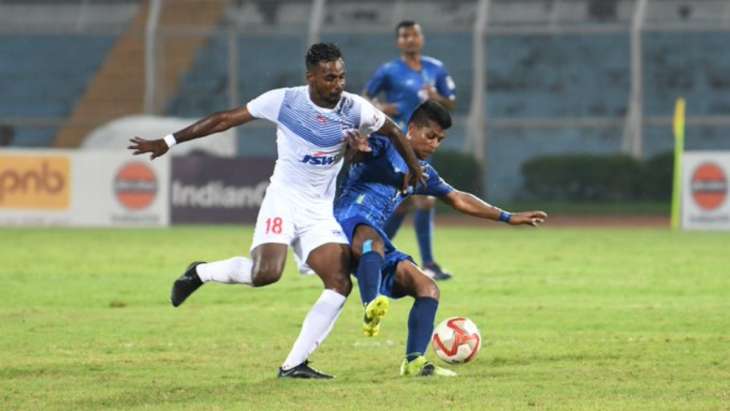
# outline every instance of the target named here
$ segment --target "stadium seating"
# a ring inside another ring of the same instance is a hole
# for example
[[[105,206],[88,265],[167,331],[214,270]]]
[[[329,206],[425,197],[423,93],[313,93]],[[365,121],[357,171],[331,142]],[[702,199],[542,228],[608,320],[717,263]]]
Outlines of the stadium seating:
[[[489,115],[493,117],[620,116],[625,115],[630,86],[629,37],[625,32],[587,35],[565,34],[504,35],[491,37],[488,43]],[[699,114],[726,114],[730,105],[730,93],[725,92],[730,86],[730,59],[722,53],[715,53],[730,37],[727,33],[650,33],[644,35],[645,112],[649,115],[665,115],[671,108],[675,95],[683,95],[697,103],[690,106]],[[302,83],[302,53],[305,47],[302,35],[239,36],[239,94],[244,101],[270,88]],[[227,36],[219,35],[213,37],[198,57],[196,65],[187,76],[183,87],[169,107],[171,113],[177,115],[193,115],[226,106],[227,80]],[[392,33],[382,34],[324,34],[322,40],[335,42],[341,46],[348,62],[348,89],[359,92],[379,64],[397,56]],[[461,112],[467,111],[471,88],[471,33],[434,33],[428,35],[426,53],[443,60],[456,80]],[[278,51],[272,59],[271,49]]]
[[[306,49],[302,35],[277,35],[263,36],[238,36],[239,71],[238,76],[240,99],[245,101],[269,89],[289,85],[304,84],[304,69],[303,54]],[[193,116],[227,107],[227,89],[228,69],[227,62],[228,38],[224,34],[211,37],[206,48],[200,52],[193,70],[188,73],[180,90],[169,106],[169,113],[178,116]],[[360,92],[368,79],[381,63],[397,57],[393,35],[389,34],[327,34],[322,36],[322,41],[333,41],[341,47],[347,61],[348,89],[354,92]],[[459,105],[459,111],[466,112],[470,101],[471,35],[467,33],[429,35],[427,53],[445,61],[452,76],[457,79],[457,93],[464,104]],[[270,50],[277,50],[273,56]],[[258,73],[254,78],[250,73]]]
[[[608,117],[622,120],[626,112],[630,88],[629,45],[628,35],[615,33],[588,35],[521,35],[494,37],[489,44],[489,93],[487,107],[489,118],[519,118]],[[730,39],[730,33],[678,33],[648,32],[643,35],[644,75],[644,115],[649,116],[671,117],[675,100],[681,96],[688,100],[688,115],[727,115],[730,111],[730,57],[719,52]],[[547,129],[541,128],[489,128],[490,141],[487,156],[488,193],[494,193],[494,198],[513,198],[520,195],[522,184],[520,168],[524,161],[536,155],[572,152],[595,153],[609,153],[620,151],[623,127],[602,128]],[[729,127],[688,127],[686,148],[690,150],[709,149],[730,149],[730,139],[726,138]],[[651,156],[673,148],[673,140],[670,125],[645,127],[644,140],[644,156]]]
[[[521,185],[520,164],[534,155],[563,152],[612,153],[620,149],[630,90],[630,23],[634,2],[618,1],[601,16],[573,2],[502,1],[492,8],[487,46],[487,168],[488,193],[498,198],[519,196]],[[139,0],[105,0],[81,3],[76,0],[0,1],[0,23],[5,27],[0,37],[0,125],[10,122],[15,132],[14,146],[29,147],[51,146],[55,136],[58,143],[59,127],[70,115],[119,36],[99,33],[123,33],[138,11]],[[311,10],[310,2],[294,1],[273,2],[237,1],[220,21],[220,32],[206,37],[205,46],[198,49],[192,69],[162,57],[161,101],[171,92],[163,114],[192,118],[243,103],[269,89],[304,83],[303,61]],[[644,115],[650,118],[644,132],[644,155],[649,156],[672,148],[670,125],[657,126],[656,118],[669,119],[676,97],[686,97],[688,116],[727,116],[730,111],[730,54],[722,52],[730,39],[730,32],[714,27],[727,8],[720,0],[689,9],[678,2],[652,2],[649,6],[643,40]],[[449,149],[462,149],[466,131],[465,122],[472,96],[472,51],[473,3],[457,1],[414,2],[360,1],[328,2],[320,39],[335,42],[343,49],[348,68],[348,90],[359,93],[378,65],[397,56],[392,28],[395,15],[407,15],[423,23],[426,37],[425,54],[443,60],[456,83],[458,100],[455,124],[444,146]],[[238,133],[238,150],[240,154],[274,155],[275,140],[270,125],[246,127]],[[729,126],[688,126],[687,149],[730,149]],[[601,118],[615,121],[612,125],[596,127],[529,127],[494,125],[494,119],[511,121],[558,120],[566,118]],[[230,96],[228,55],[233,35],[236,42],[237,67],[236,102]],[[694,22],[708,24],[705,31],[681,30],[682,24]],[[171,50],[174,30],[161,36],[160,48]],[[182,82],[165,70],[165,66],[184,66]],[[665,22],[676,22],[679,32],[656,28]],[[210,35],[208,30],[186,32],[187,39]],[[187,23],[163,18],[163,24],[185,28]],[[242,33],[229,34],[229,27],[240,29]]]
[[[672,112],[674,101],[677,96],[684,96],[688,103],[687,107],[688,115],[727,115],[730,111],[730,55],[724,52],[730,39],[730,32],[701,32],[675,33],[655,32],[644,35],[644,62],[645,100],[644,110],[647,115],[665,115]]]
[[[270,89],[304,83],[304,38],[290,33],[264,36],[241,36],[237,37],[238,47],[238,92],[242,103]],[[228,37],[224,35],[215,35],[210,38],[207,46],[201,49],[193,67],[186,76],[176,96],[168,106],[168,114],[184,117],[194,117],[214,111],[228,108]]]
[[[589,34],[515,34],[491,36],[488,41],[488,118],[519,119],[580,117],[625,118],[630,89],[630,38],[625,31]],[[688,101],[688,114],[693,115],[717,115],[730,113],[730,59],[727,54],[717,52],[730,38],[729,32],[681,33],[647,32],[644,36],[644,114],[651,116],[670,116],[675,98],[683,95]],[[518,195],[521,187],[520,166],[525,160],[536,155],[561,152],[615,152],[620,150],[623,127],[612,126],[605,128],[489,128],[488,191],[506,199]],[[243,102],[271,88],[302,83],[304,35],[278,35],[239,37],[239,97]],[[227,36],[211,38],[208,45],[199,55],[195,67],[187,76],[179,93],[170,105],[169,114],[192,117],[227,107]],[[392,33],[323,33],[322,40],[335,42],[343,48],[348,66],[348,90],[359,92],[379,64],[397,56]],[[468,112],[472,88],[471,33],[427,32],[425,53],[443,60],[456,81],[459,100],[457,115],[462,116]],[[646,127],[645,154],[650,155],[672,148],[670,127]],[[274,145],[264,138],[265,128],[248,133],[260,137],[239,140],[239,151],[265,154]],[[703,138],[693,141],[689,137],[688,148],[719,147],[724,141],[718,128],[701,128]],[[446,147],[459,149],[463,140],[464,124],[457,124]]]
[[[501,36],[491,38],[488,44],[488,113],[490,117],[507,118],[531,117],[544,118],[589,116],[594,117],[624,116],[629,95],[630,83],[629,56],[629,40],[627,34],[570,35],[554,35],[536,34]]]
[[[85,87],[103,60],[105,55],[114,42],[115,36],[85,35],[0,35],[0,88],[2,95],[0,102],[0,117],[39,118],[62,119],[70,113]],[[29,127],[15,127],[14,146],[33,147],[51,146],[57,127]]]

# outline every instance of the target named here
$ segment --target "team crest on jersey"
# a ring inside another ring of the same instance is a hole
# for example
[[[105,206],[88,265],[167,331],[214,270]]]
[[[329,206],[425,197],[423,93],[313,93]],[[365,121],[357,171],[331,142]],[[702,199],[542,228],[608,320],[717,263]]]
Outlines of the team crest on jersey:
[[[328,122],[328,118],[323,115],[318,113],[315,118],[318,123],[324,125]]]

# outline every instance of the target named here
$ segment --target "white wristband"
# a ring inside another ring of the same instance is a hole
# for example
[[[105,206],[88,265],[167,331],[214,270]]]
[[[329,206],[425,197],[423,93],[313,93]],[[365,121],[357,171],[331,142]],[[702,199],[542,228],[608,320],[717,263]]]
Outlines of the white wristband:
[[[173,134],[169,134],[165,136],[164,136],[163,140],[164,140],[168,147],[169,148],[170,148],[176,144],[177,144],[177,142]]]

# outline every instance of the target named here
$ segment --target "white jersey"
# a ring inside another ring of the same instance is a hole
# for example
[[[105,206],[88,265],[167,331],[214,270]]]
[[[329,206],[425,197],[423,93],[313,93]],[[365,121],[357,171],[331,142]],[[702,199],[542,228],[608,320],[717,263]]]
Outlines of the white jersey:
[[[250,101],[246,107],[253,117],[266,119],[277,124],[277,147],[278,157],[273,174],[270,180],[272,187],[284,188],[302,195],[307,201],[332,203],[335,193],[336,178],[342,166],[344,149],[343,130],[350,129],[360,129],[361,133],[367,135],[381,128],[387,116],[359,95],[344,92],[335,108],[329,109],[317,106],[310,99],[308,86],[295,87],[271,90]]]

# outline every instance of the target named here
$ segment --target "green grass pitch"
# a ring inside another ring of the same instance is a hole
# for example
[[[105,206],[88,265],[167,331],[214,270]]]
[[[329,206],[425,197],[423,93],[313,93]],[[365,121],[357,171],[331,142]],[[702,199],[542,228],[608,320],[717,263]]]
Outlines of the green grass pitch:
[[[191,410],[368,410],[476,410],[495,409],[560,410],[729,410],[730,398],[730,237],[727,233],[673,232],[657,229],[511,229],[494,225],[486,228],[437,227],[437,253],[442,264],[455,273],[454,280],[440,284],[442,295],[437,321],[452,315],[467,315],[479,326],[486,343],[475,362],[452,368],[460,374],[456,379],[404,379],[397,374],[404,350],[409,299],[394,301],[378,338],[361,337],[359,297],[355,289],[334,331],[312,358],[314,366],[337,375],[333,381],[279,381],[274,376],[296,336],[305,313],[322,291],[318,278],[298,276],[290,259],[281,282],[261,289],[213,284],[204,286],[177,310],[168,305],[170,283],[194,259],[219,259],[247,253],[251,238],[250,227],[191,227],[129,230],[73,229],[1,229],[0,238],[0,410]],[[406,251],[415,252],[412,230],[406,226],[397,242]]]

